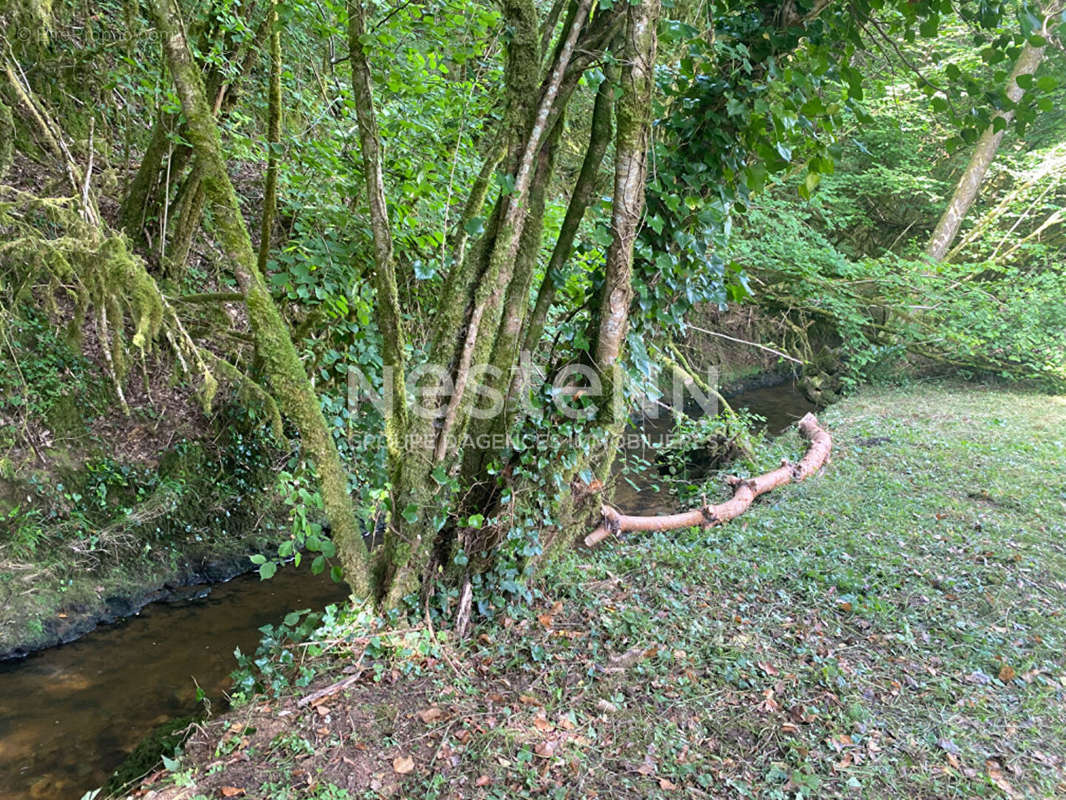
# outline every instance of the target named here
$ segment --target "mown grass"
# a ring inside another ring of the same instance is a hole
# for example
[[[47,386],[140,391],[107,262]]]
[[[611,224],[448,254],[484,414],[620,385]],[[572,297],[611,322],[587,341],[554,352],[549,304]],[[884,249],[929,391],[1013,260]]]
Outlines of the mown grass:
[[[963,385],[915,384],[899,388],[867,388],[821,416],[834,438],[832,463],[824,474],[766,497],[744,517],[723,528],[633,537],[569,555],[542,587],[544,601],[527,616],[488,626],[446,660],[415,657],[330,699],[326,715],[296,708],[292,699],[254,703],[239,712],[253,729],[277,731],[278,711],[289,708],[284,728],[312,746],[296,774],[251,737],[239,766],[204,768],[233,718],[208,726],[182,767],[187,796],[236,785],[259,797],[403,796],[408,797],[1057,797],[1066,795],[1066,435],[1066,398]],[[796,436],[780,439],[766,461],[803,447]],[[351,717],[372,704],[390,713]],[[414,768],[397,772],[394,759],[410,757]]]

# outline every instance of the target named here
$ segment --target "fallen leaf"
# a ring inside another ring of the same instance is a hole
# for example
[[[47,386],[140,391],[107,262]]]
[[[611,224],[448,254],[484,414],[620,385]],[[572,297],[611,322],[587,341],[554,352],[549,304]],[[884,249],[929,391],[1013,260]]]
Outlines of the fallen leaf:
[[[534,753],[538,756],[544,758],[551,758],[555,753],[558,747],[558,740],[550,739],[537,744],[534,748]]]
[[[543,627],[547,629],[552,627],[554,618],[551,614],[542,614],[537,617],[539,622]]]
[[[780,673],[774,666],[766,662],[760,662],[756,665],[768,675],[772,676],[776,676]]]
[[[231,786],[222,786],[219,791],[223,797],[236,797],[245,794],[245,790],[242,788]]]
[[[661,790],[672,790],[677,788],[676,784],[665,778],[660,777],[658,782]]]
[[[417,712],[419,717],[424,723],[428,724],[440,719],[443,715],[442,711],[439,708],[434,706]]]
[[[989,779],[1009,797],[1014,798],[1018,796],[1012,785],[1005,779],[998,765],[993,760],[986,760],[986,766],[988,773]]]
[[[414,770],[414,760],[409,756],[397,756],[393,761],[393,768],[396,773],[401,774],[408,774]]]
[[[531,695],[526,694],[522,694],[519,699],[522,704],[533,706],[539,706],[543,704],[535,697]]]
[[[1014,668],[1005,664],[1000,669],[998,675],[1000,681],[1006,683],[1012,681],[1016,676],[1016,672]]]
[[[323,705],[316,705],[315,709],[318,714],[323,717],[327,716],[330,712],[329,708]]]
[[[475,782],[475,786],[479,787],[483,787],[491,784],[492,780],[488,775],[482,775],[477,778]]]
[[[547,720],[546,716],[541,712],[534,717],[533,724],[540,732],[550,732],[554,727],[551,722]]]

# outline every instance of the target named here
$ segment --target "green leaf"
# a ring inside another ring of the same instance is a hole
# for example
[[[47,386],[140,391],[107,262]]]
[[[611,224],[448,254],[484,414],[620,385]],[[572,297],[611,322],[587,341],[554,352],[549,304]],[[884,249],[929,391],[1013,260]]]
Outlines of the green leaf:
[[[409,503],[402,512],[403,518],[410,524],[414,524],[419,519],[419,509],[417,505],[413,503]]]
[[[412,263],[413,269],[416,279],[421,280],[428,280],[435,276],[436,272],[436,265],[426,262],[421,259],[415,259]]]
[[[277,566],[274,562],[268,562],[261,565],[259,569],[259,572],[261,580],[267,580],[271,578],[276,574]]]
[[[325,558],[320,555],[314,558],[311,565],[311,570],[312,574],[316,575],[320,574],[324,571],[326,564]]]
[[[263,565],[266,561],[266,557],[260,554],[255,554],[250,556],[250,560],[253,564],[258,565]],[[279,550],[280,553],[280,547]]]
[[[338,565],[332,565],[330,572],[330,576],[334,583],[339,583],[343,582],[344,578],[343,569]]]
[[[474,237],[481,236],[485,231],[485,219],[479,216],[475,216],[464,225],[464,229],[467,234]]]

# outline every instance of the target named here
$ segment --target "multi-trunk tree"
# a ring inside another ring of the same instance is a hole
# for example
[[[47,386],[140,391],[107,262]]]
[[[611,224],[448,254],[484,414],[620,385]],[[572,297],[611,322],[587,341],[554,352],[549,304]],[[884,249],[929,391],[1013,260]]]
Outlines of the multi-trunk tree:
[[[541,559],[599,522],[596,491],[611,471],[616,435],[626,419],[627,376],[646,370],[649,350],[683,331],[686,312],[702,301],[725,302],[745,293],[743,276],[719,254],[731,220],[774,173],[801,172],[801,193],[809,196],[832,167],[832,144],[851,119],[862,120],[862,76],[856,62],[871,35],[933,35],[946,10],[940,2],[893,2],[883,8],[815,2],[676,3],[664,10],[657,1],[503,0],[486,7],[453,0],[386,8],[359,0],[341,4],[211,4],[194,9],[175,0],[152,0],[150,7],[164,56],[160,78],[175,89],[180,109],[159,88],[141,158],[116,217],[136,242],[146,231],[168,277],[193,293],[165,311],[177,331],[186,309],[217,302],[242,304],[229,339],[255,351],[240,367],[263,381],[257,397],[286,416],[317,481],[344,573],[356,595],[384,609],[440,587],[459,596],[459,616],[469,613],[470,585],[493,580],[515,593],[522,565]],[[379,507],[357,509],[335,419],[322,412],[327,369],[309,370],[304,359],[333,335],[332,326],[349,331],[380,394],[380,443],[355,456],[385,461]],[[200,287],[181,268],[194,233],[202,228],[218,244],[223,275]],[[263,203],[247,192],[249,141],[234,142],[242,124],[266,140]],[[323,240],[320,262],[348,258],[340,290],[313,284],[326,268],[305,255],[311,239]],[[243,380],[220,343],[202,337],[194,358]],[[962,2],[957,11],[977,29],[1000,22],[987,7]],[[300,306],[302,297],[332,294],[330,314]],[[72,191],[80,189],[79,164],[63,155]],[[318,192],[342,198],[316,219]],[[278,288],[298,272],[305,295]],[[282,116],[302,131],[284,139]],[[11,87],[24,85],[11,61]],[[526,433],[553,435],[524,445]]]

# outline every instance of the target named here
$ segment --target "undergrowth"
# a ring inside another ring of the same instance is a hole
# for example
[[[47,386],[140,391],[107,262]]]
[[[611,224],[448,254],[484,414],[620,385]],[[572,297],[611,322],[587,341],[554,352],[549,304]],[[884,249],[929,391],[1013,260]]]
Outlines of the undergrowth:
[[[175,779],[194,797],[216,796],[227,786],[257,797],[808,797],[1051,797],[1066,793],[1066,766],[1060,743],[1066,727],[1066,665],[1060,613],[1066,600],[1066,451],[1065,398],[988,388],[923,384],[863,390],[823,415],[835,441],[832,461],[823,474],[763,497],[745,516],[722,528],[630,536],[593,551],[571,551],[539,586],[536,608],[509,613],[458,646],[423,628],[383,632],[364,617],[347,624],[338,616],[303,643],[287,638],[306,618],[289,619],[255,661],[266,696],[243,684],[245,704],[192,737],[183,757],[151,779],[160,800],[176,797]],[[803,449],[798,437],[784,436],[759,455],[760,470]],[[296,700],[346,679],[311,704]]]

